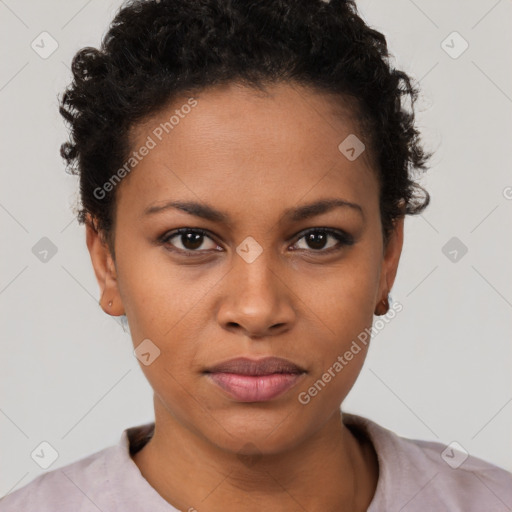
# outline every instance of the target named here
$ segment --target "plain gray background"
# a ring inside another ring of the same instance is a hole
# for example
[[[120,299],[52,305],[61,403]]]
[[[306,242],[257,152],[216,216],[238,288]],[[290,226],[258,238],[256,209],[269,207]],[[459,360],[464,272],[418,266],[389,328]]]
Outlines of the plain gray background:
[[[366,0],[357,3],[366,22],[385,34],[397,65],[419,80],[423,91],[416,116],[428,148],[436,151],[431,168],[421,183],[432,193],[432,203],[423,215],[406,219],[405,244],[392,297],[403,304],[403,311],[373,339],[371,351],[356,385],[345,402],[345,410],[361,414],[406,437],[458,443],[471,453],[512,471],[511,315],[512,311],[512,181],[510,143],[512,139],[512,68],[509,61],[512,44],[512,5],[510,0],[451,1],[401,0],[386,1]],[[2,354],[0,361],[0,445],[1,453],[0,496],[26,484],[43,471],[30,455],[45,440],[59,453],[52,470],[117,442],[124,428],[153,420],[152,393],[141,371],[128,333],[123,332],[119,320],[105,315],[98,305],[99,292],[85,244],[84,229],[72,217],[77,191],[77,179],[65,173],[58,146],[68,137],[57,108],[57,96],[70,80],[69,66],[74,53],[83,46],[97,46],[120,1],[80,0],[37,2],[0,0],[2,68],[0,82],[2,160],[1,164],[0,221],[2,229],[0,291]],[[57,252],[42,262],[37,255],[43,237],[50,239]],[[51,50],[51,40],[46,31],[59,47],[45,59],[30,46],[45,37],[44,51]]]

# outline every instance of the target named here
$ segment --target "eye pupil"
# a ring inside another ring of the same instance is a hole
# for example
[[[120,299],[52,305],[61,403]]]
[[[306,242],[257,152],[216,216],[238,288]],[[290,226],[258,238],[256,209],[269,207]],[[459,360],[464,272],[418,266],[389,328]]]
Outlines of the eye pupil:
[[[320,232],[316,231],[318,232],[313,232],[308,234],[307,237],[307,243],[314,249],[320,249],[324,248],[327,238],[327,236],[325,232]]]

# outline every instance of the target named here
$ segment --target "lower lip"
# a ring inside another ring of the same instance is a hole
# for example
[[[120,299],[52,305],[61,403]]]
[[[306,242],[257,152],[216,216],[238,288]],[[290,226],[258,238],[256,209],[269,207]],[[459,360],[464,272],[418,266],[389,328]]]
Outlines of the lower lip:
[[[207,375],[212,381],[226,392],[233,398],[238,401],[245,402],[263,402],[271,400],[281,395],[293,387],[301,378],[304,374],[276,374],[255,376],[227,373],[211,373]]]

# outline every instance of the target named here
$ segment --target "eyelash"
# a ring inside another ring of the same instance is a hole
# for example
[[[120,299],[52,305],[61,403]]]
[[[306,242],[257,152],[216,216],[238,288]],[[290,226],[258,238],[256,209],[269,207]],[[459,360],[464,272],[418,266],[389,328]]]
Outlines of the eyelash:
[[[327,228],[312,228],[298,233],[296,241],[294,245],[300,240],[309,234],[314,233],[319,233],[326,234],[334,238],[339,242],[336,246],[325,249],[320,249],[316,250],[312,249],[294,249],[300,251],[309,251],[318,254],[329,254],[333,252],[341,250],[344,246],[350,246],[354,244],[354,240],[352,236],[344,231]],[[174,247],[170,242],[170,240],[186,233],[192,233],[201,235],[209,238],[215,242],[212,238],[209,232],[199,228],[180,228],[163,235],[160,239],[161,243],[170,245],[170,250],[189,256],[195,256],[194,252],[199,255],[204,252],[208,252],[210,250],[185,250]]]

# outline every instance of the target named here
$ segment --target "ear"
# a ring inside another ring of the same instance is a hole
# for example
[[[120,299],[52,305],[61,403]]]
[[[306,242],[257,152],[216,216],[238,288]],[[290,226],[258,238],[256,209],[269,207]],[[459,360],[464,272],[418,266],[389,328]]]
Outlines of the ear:
[[[394,283],[403,246],[403,238],[404,222],[405,216],[402,215],[393,222],[394,227],[391,233],[387,244],[384,248],[383,258],[380,277],[379,289],[375,306],[376,307],[379,302],[386,298]]]
[[[100,288],[100,305],[105,312],[112,316],[120,316],[125,314],[124,309],[118,287],[117,276],[114,259],[112,257],[109,247],[101,233],[97,229],[90,216],[88,216],[86,222],[86,242],[90,255],[96,278]],[[109,305],[110,301],[113,304]]]

